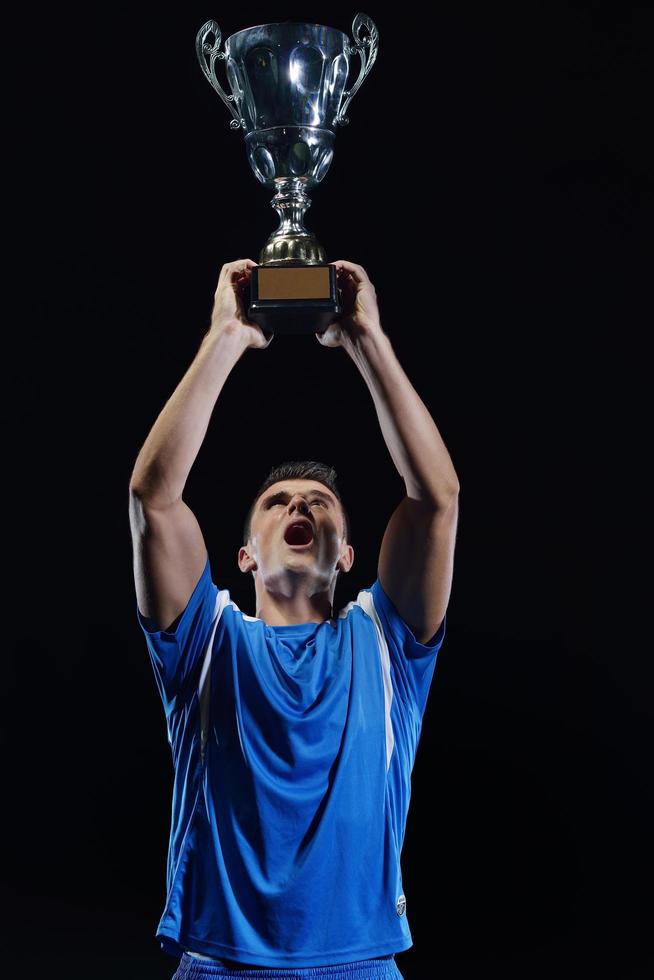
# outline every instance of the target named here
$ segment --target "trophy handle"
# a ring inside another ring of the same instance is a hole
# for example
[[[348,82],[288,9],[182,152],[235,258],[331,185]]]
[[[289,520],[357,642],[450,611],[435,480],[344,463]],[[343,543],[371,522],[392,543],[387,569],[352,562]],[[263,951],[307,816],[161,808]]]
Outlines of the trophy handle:
[[[202,70],[205,76],[232,114],[233,118],[230,122],[230,128],[234,130],[245,128],[245,122],[241,117],[234,105],[235,96],[226,94],[217,78],[215,70],[215,64],[217,60],[226,60],[227,54],[219,50],[221,42],[221,30],[218,24],[213,20],[208,20],[200,29],[196,37],[196,52]],[[206,39],[211,33],[214,37],[213,45],[209,44]]]
[[[370,17],[363,13],[357,13],[353,21],[352,31],[356,44],[349,47],[349,54],[360,54],[361,64],[359,75],[352,89],[343,93],[345,100],[337,115],[335,122],[342,125],[346,125],[350,122],[345,113],[351,101],[374,64],[377,55],[379,35],[378,29]],[[362,27],[366,30],[368,36],[362,38],[360,33]],[[366,48],[369,48],[369,53],[366,53]]]

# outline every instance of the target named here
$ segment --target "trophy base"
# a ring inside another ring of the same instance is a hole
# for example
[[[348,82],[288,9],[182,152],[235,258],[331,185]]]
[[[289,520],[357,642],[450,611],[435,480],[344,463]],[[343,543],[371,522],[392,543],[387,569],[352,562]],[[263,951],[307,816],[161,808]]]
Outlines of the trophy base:
[[[301,334],[322,333],[342,313],[339,301],[336,268],[329,264],[310,266],[298,263],[294,265],[252,267],[250,283],[250,298],[247,313],[249,318],[256,323],[266,332],[285,334]]]

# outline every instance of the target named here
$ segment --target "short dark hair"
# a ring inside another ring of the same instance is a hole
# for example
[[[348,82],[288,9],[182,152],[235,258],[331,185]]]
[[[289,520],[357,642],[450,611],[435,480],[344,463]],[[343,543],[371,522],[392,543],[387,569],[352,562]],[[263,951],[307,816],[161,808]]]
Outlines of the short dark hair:
[[[349,518],[336,483],[337,474],[334,468],[326,464],[315,461],[289,461],[273,467],[258,490],[253,500],[246,517],[243,530],[243,542],[247,544],[251,531],[251,520],[257,500],[272,484],[282,481],[296,479],[313,480],[327,486],[338,500],[344,517],[345,540],[350,543],[351,530]]]

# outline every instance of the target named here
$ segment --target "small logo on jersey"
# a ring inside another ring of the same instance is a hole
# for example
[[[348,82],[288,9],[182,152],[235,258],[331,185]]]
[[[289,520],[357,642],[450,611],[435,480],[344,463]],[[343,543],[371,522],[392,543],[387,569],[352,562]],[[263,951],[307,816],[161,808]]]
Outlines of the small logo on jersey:
[[[396,907],[397,915],[400,916],[404,915],[406,910],[406,899],[404,894],[401,894],[398,898],[396,903]]]

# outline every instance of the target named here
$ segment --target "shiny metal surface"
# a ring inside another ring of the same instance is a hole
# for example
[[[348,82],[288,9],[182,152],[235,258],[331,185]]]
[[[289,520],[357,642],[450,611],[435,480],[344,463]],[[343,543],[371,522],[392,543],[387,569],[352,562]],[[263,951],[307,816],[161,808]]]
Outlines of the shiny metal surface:
[[[280,265],[291,263],[321,264],[326,261],[324,249],[304,226],[304,214],[311,203],[307,193],[324,179],[332,160],[337,126],[349,124],[345,112],[376,59],[378,48],[378,30],[369,16],[358,12],[353,21],[354,45],[342,31],[322,25],[288,22],[259,25],[236,32],[225,41],[225,52],[220,52],[221,29],[214,20],[207,21],[196,35],[196,50],[202,71],[231,113],[230,128],[243,130],[248,160],[257,180],[276,192],[271,202],[281,222],[260,253],[259,264]],[[350,90],[345,89],[352,56],[361,58],[358,77]],[[215,73],[218,61],[224,61],[231,94],[226,94]]]

